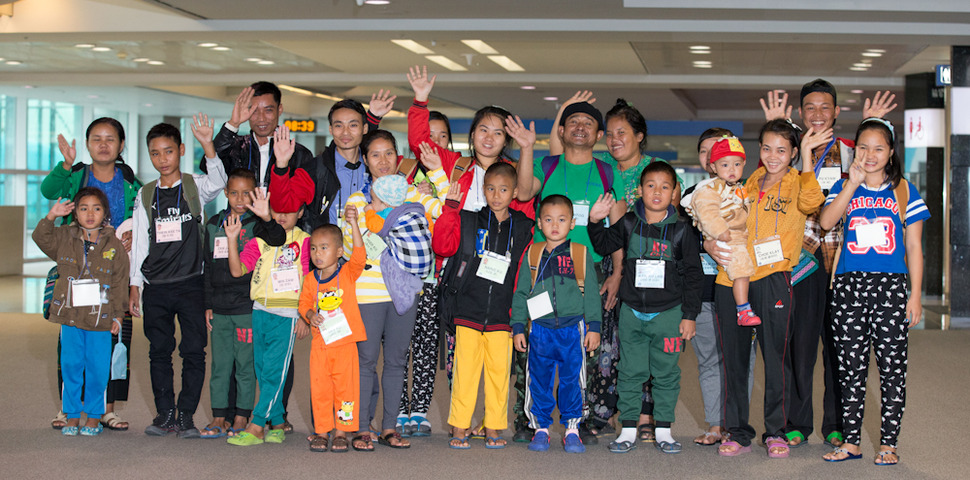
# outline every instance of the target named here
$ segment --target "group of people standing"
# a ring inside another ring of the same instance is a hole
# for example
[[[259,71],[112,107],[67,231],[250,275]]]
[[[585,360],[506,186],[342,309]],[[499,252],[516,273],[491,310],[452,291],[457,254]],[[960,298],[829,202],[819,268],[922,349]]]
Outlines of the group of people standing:
[[[238,95],[230,119],[216,131],[206,115],[195,116],[191,130],[205,152],[201,175],[180,173],[181,134],[174,125],[156,124],[145,139],[159,179],[143,185],[120,158],[126,141],[122,125],[109,117],[93,121],[85,136],[92,165],[77,163],[74,143],[58,138],[64,160],[43,180],[42,194],[56,203],[34,231],[34,241],[56,262],[45,316],[62,325],[59,341],[62,410],[51,424],[65,435],[98,435],[104,429],[127,430],[112,403],[127,400],[127,357],[132,315],[143,317],[157,414],[146,434],[217,438],[242,446],[283,441],[293,429],[285,413],[294,378],[294,342],[311,335],[309,374],[313,416],[309,450],[339,452],[410,447],[409,438],[432,434],[429,412],[441,350],[451,389],[449,447],[468,449],[477,437],[491,450],[507,447],[502,431],[514,426],[512,439],[535,451],[549,450],[553,409],[559,407],[563,449],[577,454],[610,434],[609,451],[625,453],[648,441],[668,455],[683,450],[671,432],[682,374],[677,362],[687,340],[694,344],[708,429],[693,440],[730,457],[750,452],[755,430],[748,422],[756,340],[764,358],[764,444],[769,458],[785,458],[814,433],[813,374],[821,340],[825,383],[822,437],[835,448],[825,461],[861,459],[860,438],[870,345],[875,345],[882,390],[882,433],[875,464],[897,464],[896,444],[905,400],[907,331],[921,319],[921,222],[930,216],[915,187],[904,179],[894,127],[882,117],[896,107],[888,92],[868,100],[854,140],[832,134],[838,112],[836,88],[820,79],[805,84],[799,95],[800,126],[793,123],[787,94],[771,91],[762,102],[767,121],[759,133],[758,169],[742,180],[747,154],[732,131],[712,127],[698,138],[698,165],[712,177],[687,189],[670,164],[646,154],[646,119],[634,106],[620,98],[603,117],[590,92],[579,92],[562,105],[553,126],[548,157],[534,159],[535,128],[498,106],[480,108],[470,124],[468,157],[454,150],[448,117],[427,108],[436,78],[417,66],[406,75],[415,95],[408,113],[408,145],[416,159],[401,158],[395,137],[378,126],[396,98],[382,91],[372,96],[369,112],[356,100],[339,100],[327,115],[332,142],[316,157],[279,124],[282,94],[274,84],[259,81]],[[205,379],[205,348],[211,335],[211,421],[200,431],[193,422]],[[181,332],[182,386],[176,401],[172,363],[176,314]],[[223,192],[227,209],[205,221],[200,208]],[[485,382],[484,419],[472,423],[483,373]],[[511,375],[516,376],[512,423],[508,418]],[[604,137],[608,152],[594,154],[594,146]],[[373,428],[382,391],[380,424]]]

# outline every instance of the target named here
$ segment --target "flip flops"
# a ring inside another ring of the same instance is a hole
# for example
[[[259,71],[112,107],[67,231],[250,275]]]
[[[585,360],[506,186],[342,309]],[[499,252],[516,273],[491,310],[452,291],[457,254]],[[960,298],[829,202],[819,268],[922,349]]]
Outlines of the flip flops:
[[[751,446],[741,446],[738,442],[734,441],[726,441],[721,443],[721,445],[718,449],[718,454],[721,456],[728,457],[739,456],[739,455],[751,452]],[[726,447],[734,447],[734,450],[728,451],[723,449]]]
[[[496,437],[486,437],[485,444],[485,449],[504,449],[507,444],[504,438],[498,436]],[[504,442],[499,444],[499,441]]]
[[[469,443],[469,436],[466,435],[465,437],[461,437],[453,436],[449,441],[449,448],[454,449],[458,449],[462,450],[466,449],[470,449],[471,447]],[[457,444],[451,443],[456,440],[461,443]]]
[[[790,448],[797,448],[802,446],[808,443],[808,439],[798,430],[794,430],[785,434],[789,443],[788,444]],[[798,443],[793,445],[790,442],[797,439]]]
[[[874,464],[878,466],[893,466],[898,465],[900,458],[901,458],[897,452],[889,450],[880,451],[875,457]],[[886,455],[891,455],[896,455],[896,462],[888,462],[884,461]],[[861,457],[861,454],[858,456]]]
[[[848,460],[856,460],[862,458],[862,454],[853,454],[846,449],[841,447],[834,449],[833,453],[837,454],[842,453],[848,455],[845,457],[836,459],[832,458],[824,458],[822,459],[828,462],[842,462]]]
[[[284,429],[274,429],[267,432],[266,433],[263,440],[267,443],[272,443],[281,444],[285,439],[286,435]]]
[[[787,442],[781,437],[770,437],[765,441],[765,445],[767,452],[769,458],[788,458],[790,452],[790,448]],[[772,449],[780,449],[782,450],[773,452]]]
[[[402,442],[402,438],[400,434],[395,431],[382,435],[378,437],[378,442],[380,445],[398,449],[405,449],[410,448],[410,444],[405,444]],[[391,439],[397,439],[398,441],[396,444],[391,442]]]
[[[201,431],[200,438],[207,439],[213,439],[225,437],[227,433],[219,426],[215,426],[209,427],[207,426]]]
[[[409,420],[409,424],[411,428],[411,435],[414,437],[418,437],[431,436],[432,428],[431,424],[425,416],[419,415],[412,415]]]
[[[705,446],[711,446],[715,445],[720,442],[723,438],[722,434],[717,433],[709,431],[705,431],[700,438],[704,438],[704,441],[699,441],[695,437],[694,443],[698,445]],[[711,441],[711,443],[704,443],[707,441]]]
[[[679,442],[674,442],[658,441],[655,445],[657,449],[663,453],[668,454],[676,454],[681,453],[682,449],[682,444]]]
[[[838,431],[834,431],[829,434],[825,437],[825,442],[835,448],[841,447],[844,442],[844,438],[842,433]]]

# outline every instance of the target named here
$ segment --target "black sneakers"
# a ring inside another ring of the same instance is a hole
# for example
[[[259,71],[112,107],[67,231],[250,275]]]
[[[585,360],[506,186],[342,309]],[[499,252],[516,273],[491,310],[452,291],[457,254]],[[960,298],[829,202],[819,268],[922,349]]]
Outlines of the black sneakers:
[[[200,438],[200,431],[195,427],[192,413],[183,411],[179,411],[176,421],[176,426],[178,438]]]
[[[176,412],[173,408],[172,410],[162,411],[155,417],[151,425],[145,428],[145,432],[147,435],[158,436],[164,436],[177,431],[176,420]]]
[[[527,443],[531,441],[535,431],[528,426],[528,424],[524,424],[517,422],[515,424],[515,433],[513,437],[513,442],[523,443]]]
[[[586,421],[579,424],[579,433],[582,443],[586,445],[598,445],[598,438],[590,429]]]

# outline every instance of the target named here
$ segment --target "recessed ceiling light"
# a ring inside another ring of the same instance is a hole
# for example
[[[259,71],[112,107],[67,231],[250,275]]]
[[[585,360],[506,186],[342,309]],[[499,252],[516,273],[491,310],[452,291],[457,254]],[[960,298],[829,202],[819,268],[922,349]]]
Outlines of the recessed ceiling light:
[[[869,52],[876,53],[886,53],[886,50],[884,49],[868,49],[865,51]]]
[[[526,85],[519,87],[524,90],[535,90],[536,88],[535,86],[529,85]]]
[[[4,61],[5,59],[6,58],[0,57],[0,62]]]
[[[854,89],[849,92],[855,94],[860,94],[864,93],[864,91],[860,89]]]
[[[547,96],[542,98],[545,100],[548,101],[557,101],[558,99],[558,97],[554,96]]]
[[[210,42],[207,42],[203,43],[199,43],[198,46],[201,47],[206,48],[210,48],[218,46],[218,44],[216,43]]]
[[[499,65],[508,71],[515,72],[520,72],[525,71],[525,69],[505,55],[489,55],[488,58],[495,63]]]
[[[433,54],[434,52],[426,47],[413,40],[409,39],[395,39],[390,41],[391,42],[414,53],[424,55]]]
[[[26,85],[25,84],[24,89],[32,89],[35,87],[32,85]]]
[[[699,68],[708,69],[713,68],[713,66],[709,64],[697,64],[693,65],[695,68]]]
[[[275,64],[275,62],[270,60],[261,60],[255,63],[262,65],[271,65]]]
[[[152,65],[164,65],[164,62],[162,61],[155,60],[151,60],[145,63]]]
[[[16,65],[20,65],[23,63],[20,61],[13,60],[9,60],[5,62],[8,65],[12,65],[12,66]]]
[[[853,66],[854,67],[849,67],[849,70],[854,71],[866,71],[869,69],[861,67],[857,67]]]
[[[387,5],[391,3],[389,0],[365,0],[363,4],[372,5]]]
[[[860,61],[862,63],[871,66],[873,61],[873,60],[869,58],[865,58]]]
[[[312,96],[315,94],[308,90],[303,89],[283,84],[276,85],[281,89],[308,96]]]
[[[262,61],[262,59],[257,57],[252,57],[244,59],[248,62],[257,62]]]
[[[424,58],[430,61],[434,62],[452,71],[467,71],[467,68],[442,55],[429,55]]]
[[[151,103],[145,103],[144,106],[147,107],[153,107],[153,104]]]
[[[854,63],[853,66],[856,67],[863,68],[867,68],[871,67],[871,65],[866,63]]]
[[[691,50],[690,53],[695,54],[699,54],[706,55],[711,53],[711,51],[709,50]]]
[[[693,51],[702,50],[710,50],[710,47],[705,45],[693,45],[695,46],[690,46],[689,49]]]
[[[853,104],[857,103],[858,101],[859,100],[849,98],[851,99],[849,99],[846,100],[846,103]]]
[[[314,96],[320,98],[336,102],[337,102],[343,99],[342,98],[336,97],[333,96],[320,93],[314,93]]]
[[[851,111],[851,107],[845,106],[844,106],[839,109],[842,111]]]
[[[227,51],[232,50],[228,47],[222,46],[215,46],[217,47],[213,47],[212,50],[217,51]]]
[[[133,62],[140,63],[146,62],[150,61],[150,59],[146,57],[140,57],[132,60]]]
[[[90,50],[97,52],[106,52],[112,50],[108,47],[94,47]]]
[[[700,60],[696,61],[693,61],[693,64],[696,65],[711,65],[712,63],[711,61],[707,61]]]
[[[76,48],[92,48],[96,46],[94,44],[86,43],[80,43],[75,45]]]
[[[91,94],[87,95],[87,98],[92,99],[96,99],[100,98],[100,96],[95,94]]]
[[[496,55],[500,53],[485,42],[481,40],[461,40],[462,43],[476,51],[478,53],[488,55]]]
[[[884,54],[876,52],[864,52],[863,51],[862,56],[867,57],[880,57]]]

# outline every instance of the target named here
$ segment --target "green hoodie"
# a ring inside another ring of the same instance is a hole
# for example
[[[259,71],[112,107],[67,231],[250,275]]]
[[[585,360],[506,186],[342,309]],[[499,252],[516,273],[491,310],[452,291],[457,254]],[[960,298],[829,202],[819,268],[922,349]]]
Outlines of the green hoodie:
[[[44,179],[41,185],[41,192],[44,197],[50,200],[54,200],[58,198],[73,199],[74,195],[87,183],[87,178],[91,173],[90,165],[78,162],[72,165],[71,171],[64,170],[63,161],[58,163]],[[124,219],[132,218],[134,208],[134,199],[142,185],[129,166],[120,162],[116,162],[115,166],[120,169],[124,180],[125,199],[125,206]],[[62,222],[65,226],[73,220],[73,215],[67,215]]]

